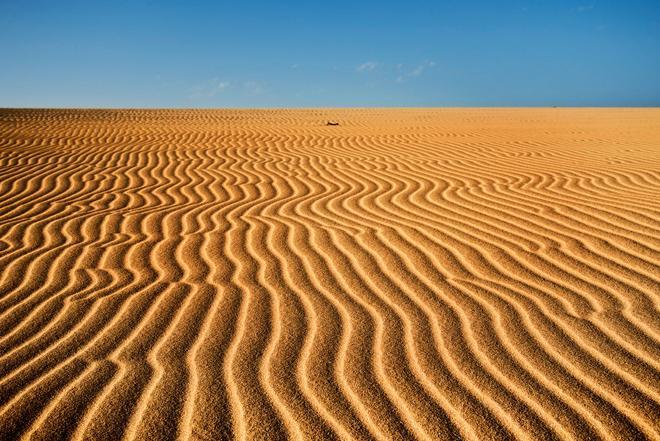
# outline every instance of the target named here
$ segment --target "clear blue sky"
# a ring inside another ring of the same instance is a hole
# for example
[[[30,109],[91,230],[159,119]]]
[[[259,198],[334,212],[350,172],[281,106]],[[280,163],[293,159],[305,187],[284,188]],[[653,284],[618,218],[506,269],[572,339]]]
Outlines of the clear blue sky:
[[[0,0],[0,107],[277,107],[354,106],[533,106],[538,105],[615,106],[660,105],[660,0],[574,0],[392,1],[387,0],[265,1],[66,1]]]

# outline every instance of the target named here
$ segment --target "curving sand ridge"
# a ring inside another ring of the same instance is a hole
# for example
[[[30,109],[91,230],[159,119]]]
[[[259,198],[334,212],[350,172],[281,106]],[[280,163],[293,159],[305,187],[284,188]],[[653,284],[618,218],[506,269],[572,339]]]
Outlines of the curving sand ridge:
[[[0,110],[0,439],[336,439],[660,439],[660,109],[332,109],[310,110]]]

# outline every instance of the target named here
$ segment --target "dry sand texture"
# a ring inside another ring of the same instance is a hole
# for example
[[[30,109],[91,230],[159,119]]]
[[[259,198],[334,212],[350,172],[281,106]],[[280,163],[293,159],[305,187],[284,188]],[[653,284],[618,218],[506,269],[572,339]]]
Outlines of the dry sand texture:
[[[564,109],[356,110],[203,111],[0,110],[0,439],[303,439],[616,439],[625,440],[660,439],[660,109]]]

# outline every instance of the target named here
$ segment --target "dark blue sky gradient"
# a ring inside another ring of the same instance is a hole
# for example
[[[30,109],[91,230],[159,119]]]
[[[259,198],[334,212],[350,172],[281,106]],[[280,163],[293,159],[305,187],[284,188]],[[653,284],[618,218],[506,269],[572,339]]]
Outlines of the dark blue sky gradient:
[[[508,1],[347,1],[339,0],[313,1],[65,1],[0,0],[0,107],[254,107],[485,106],[660,106],[660,0]]]

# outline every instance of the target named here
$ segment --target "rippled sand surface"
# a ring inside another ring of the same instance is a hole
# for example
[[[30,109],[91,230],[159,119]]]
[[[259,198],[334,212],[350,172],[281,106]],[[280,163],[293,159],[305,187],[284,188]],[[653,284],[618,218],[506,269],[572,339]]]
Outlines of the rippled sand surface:
[[[660,439],[660,109],[374,109],[266,110],[13,110],[0,110],[0,439],[154,440],[177,439],[334,439],[441,440]]]

